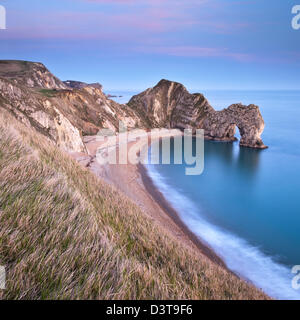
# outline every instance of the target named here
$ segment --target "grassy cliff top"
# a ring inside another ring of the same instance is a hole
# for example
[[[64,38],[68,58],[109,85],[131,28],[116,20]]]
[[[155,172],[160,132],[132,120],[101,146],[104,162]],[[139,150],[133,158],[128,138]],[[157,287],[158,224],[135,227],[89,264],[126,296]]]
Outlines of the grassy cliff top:
[[[12,77],[16,74],[24,73],[25,72],[31,69],[35,63],[33,62],[24,61],[20,60],[0,60],[0,76],[5,77]]]

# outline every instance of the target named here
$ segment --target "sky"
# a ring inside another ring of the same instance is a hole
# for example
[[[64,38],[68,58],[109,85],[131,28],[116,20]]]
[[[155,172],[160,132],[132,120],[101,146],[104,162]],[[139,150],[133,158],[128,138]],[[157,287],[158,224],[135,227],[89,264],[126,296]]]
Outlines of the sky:
[[[293,5],[300,4],[300,0],[108,0],[0,0],[0,5],[5,6],[7,14],[7,30],[0,30],[0,59],[16,59],[42,62],[56,75],[63,80],[76,80],[101,83],[105,90],[120,90],[139,91],[153,86],[163,78],[183,83],[190,91],[198,91],[210,89],[251,90],[261,90],[300,89],[300,30],[294,30],[291,25]]]

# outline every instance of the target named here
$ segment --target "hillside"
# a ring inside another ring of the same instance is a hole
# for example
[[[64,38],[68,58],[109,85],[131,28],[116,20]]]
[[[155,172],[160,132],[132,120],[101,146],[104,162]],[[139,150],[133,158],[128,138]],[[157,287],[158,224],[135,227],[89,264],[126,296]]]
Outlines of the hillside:
[[[140,119],[134,111],[126,106],[117,103],[109,99],[102,91],[101,85],[97,84],[86,84],[74,81],[62,82],[40,63],[21,61],[2,60],[0,63],[0,107],[10,111],[17,119],[29,127],[32,127],[66,151],[71,151],[80,152],[84,151],[84,146],[82,140],[82,135],[96,135],[100,128],[118,129],[120,120],[129,128],[133,128],[137,126],[144,127],[143,119]]]
[[[195,247],[183,243],[156,220],[150,217],[128,198],[73,160],[68,154],[72,152],[86,154],[87,150],[83,140],[83,135],[94,135],[102,128],[117,129],[120,120],[130,128],[141,128],[167,125],[168,118],[163,108],[182,108],[181,122],[188,127],[190,122],[183,122],[187,112],[198,112],[191,104],[196,101],[196,108],[209,104],[202,95],[190,95],[182,85],[163,80],[154,88],[134,98],[129,105],[121,105],[106,97],[100,84],[90,84],[70,80],[63,82],[56,77],[41,63],[5,60],[0,62],[0,264],[7,267],[7,290],[0,292],[0,298],[7,299],[267,299],[264,294],[207,258]],[[151,114],[154,109],[143,112],[148,97],[160,110],[158,122]]]
[[[255,288],[213,263],[197,251],[184,246],[148,217],[132,202],[79,165],[41,134],[16,121],[8,112],[0,110],[0,265],[5,265],[7,270],[7,290],[0,292],[1,299],[266,299],[265,295]]]

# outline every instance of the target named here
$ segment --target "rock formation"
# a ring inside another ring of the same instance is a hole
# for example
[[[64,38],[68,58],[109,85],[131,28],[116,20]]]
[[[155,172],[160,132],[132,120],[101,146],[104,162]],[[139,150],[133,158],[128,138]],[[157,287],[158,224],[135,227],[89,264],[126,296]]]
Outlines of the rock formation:
[[[166,80],[162,80],[153,88],[151,88],[135,96],[129,101],[128,105],[146,119],[149,127],[158,127],[178,128],[183,129],[187,128],[194,129],[204,129],[206,139],[225,141],[231,141],[236,140],[235,135],[237,126],[241,136],[240,145],[243,146],[262,149],[266,148],[261,139],[261,135],[264,129],[264,122],[258,107],[254,105],[244,106],[240,104],[234,104],[227,108],[221,111],[215,111],[204,96],[198,93],[194,94],[190,94],[182,84]]]
[[[191,129],[203,128],[207,139],[227,141],[235,140],[235,131],[238,126],[241,136],[240,145],[255,148],[265,148],[260,137],[264,128],[264,122],[258,107],[253,105],[246,106],[235,104],[221,111],[215,111],[202,94],[190,94],[182,84],[165,80],[161,80],[155,87],[151,88],[132,98],[127,105],[118,103],[108,98],[102,91],[102,87],[99,83],[90,84],[70,80],[63,82],[49,72],[43,64],[23,61],[0,61],[0,107],[8,110],[18,119],[28,126],[33,127],[65,150],[80,152],[85,150],[82,139],[82,135],[95,135],[102,128],[118,130],[120,120],[129,128],[153,128],[157,127]]]
[[[220,111],[213,111],[208,113],[205,118],[203,124],[203,128],[205,131],[205,137],[208,139],[224,141],[232,141],[237,139],[235,137],[236,127],[238,128],[241,136],[240,143],[241,146],[263,149],[266,148],[261,138],[264,128],[264,121],[259,110],[259,107],[252,104],[248,106],[245,106],[241,104],[234,104],[229,107]]]
[[[19,61],[0,61],[0,112],[2,107],[8,110],[18,119],[26,125],[34,128],[46,136],[52,141],[60,146],[63,150],[80,152],[86,150],[82,141],[82,135],[95,135],[102,128],[108,128],[114,130],[118,129],[120,120],[129,128],[142,127],[146,126],[134,111],[124,105],[119,104],[107,98],[103,92],[101,84],[88,84],[72,81],[68,84],[61,81],[50,73],[42,64],[38,63]]]
[[[65,89],[69,88],[65,84],[52,74],[49,71],[43,64],[35,62],[20,61],[10,60],[0,60],[0,77],[11,80],[15,83],[32,88],[36,87],[48,89]]]
[[[63,149],[67,151],[86,151],[82,141],[80,131],[59,111],[58,106],[49,99],[42,97],[42,95],[25,89],[16,83],[0,78],[0,108],[4,108],[11,112],[15,117],[29,127],[32,127],[46,136],[53,141]]]
[[[71,80],[63,81],[63,83],[68,87],[72,89],[81,89],[87,87],[91,87],[96,88],[102,90],[102,85],[98,83],[94,83],[90,84],[83,82]]]

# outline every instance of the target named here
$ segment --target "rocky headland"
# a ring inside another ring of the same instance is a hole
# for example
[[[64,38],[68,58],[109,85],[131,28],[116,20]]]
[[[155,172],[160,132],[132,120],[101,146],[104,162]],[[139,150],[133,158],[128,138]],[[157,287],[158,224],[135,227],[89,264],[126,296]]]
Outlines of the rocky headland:
[[[264,129],[264,122],[258,106],[253,105],[245,106],[241,104],[234,104],[227,108],[221,111],[217,111],[212,107],[204,96],[200,93],[190,94],[182,84],[166,80],[162,80],[153,88],[151,88],[135,96],[129,101],[128,105],[142,116],[150,127],[161,127],[187,129],[204,129],[206,139],[224,141],[236,141],[235,134],[238,127],[241,136],[240,145],[247,147],[263,149],[266,148],[261,138],[261,135]]]
[[[120,104],[110,99],[103,93],[101,85],[97,83],[91,84],[72,80],[62,81],[57,78],[41,63],[22,61],[6,60],[0,62],[0,107],[7,109],[20,121],[42,133],[64,150],[72,152],[86,152],[82,138],[86,135],[95,135],[102,127],[117,131],[121,120],[129,129],[138,128],[155,128],[204,129],[206,139],[225,141],[234,141],[237,127],[241,134],[240,146],[262,149],[266,147],[261,139],[261,135],[264,129],[264,122],[258,106],[253,105],[245,106],[241,104],[234,104],[221,111],[216,111],[201,93],[190,94],[182,84],[166,80],[162,80],[155,86],[135,96],[127,104]]]
[[[40,63],[36,63],[21,61],[0,61],[0,107],[10,111],[17,119],[28,126],[33,128],[49,138],[49,139],[66,151],[73,152],[81,152],[85,151],[82,137],[86,135],[96,135],[100,128],[117,129],[121,120],[129,129],[137,127],[144,127],[145,125],[135,112],[124,105],[119,104],[109,99],[102,91],[102,86],[99,84],[87,84],[75,81],[70,81],[62,82],[48,71],[45,66]]]

